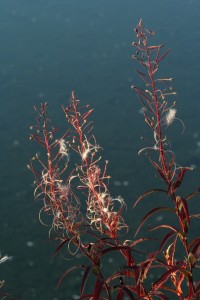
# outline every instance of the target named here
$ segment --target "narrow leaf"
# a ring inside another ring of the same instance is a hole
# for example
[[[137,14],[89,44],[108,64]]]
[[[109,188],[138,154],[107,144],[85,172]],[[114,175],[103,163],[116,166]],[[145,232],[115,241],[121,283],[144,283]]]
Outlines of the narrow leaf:
[[[100,295],[104,285],[104,283],[103,279],[102,279],[99,277],[97,277],[97,279],[95,283],[93,297],[94,300],[98,300],[100,299]]]
[[[129,297],[129,299],[134,300],[135,300],[134,296],[133,296],[132,292],[128,287],[124,286],[122,286],[122,288],[126,293]]]
[[[172,193],[176,192],[177,188],[181,185],[183,179],[186,171],[191,170],[191,168],[187,167],[183,168],[182,167],[180,171],[177,175],[177,180],[174,182],[172,184],[169,192]]]
[[[169,239],[171,237],[176,233],[172,231],[170,231],[170,232],[166,234],[162,241],[158,250],[159,251],[156,251],[157,254],[161,251],[165,244]]]
[[[157,170],[163,180],[168,184],[167,178],[166,177],[163,171],[158,164],[150,159],[150,160],[153,165]]]
[[[126,250],[133,251],[139,253],[143,253],[141,252],[131,248],[130,246],[125,246],[121,245],[123,246],[116,246],[104,249],[101,253],[101,255],[107,254],[108,253],[112,251]]]
[[[200,259],[200,239],[199,237],[194,240],[192,242],[189,246],[190,251],[194,256],[196,260]]]
[[[194,215],[190,215],[190,219],[195,218],[200,218],[200,214],[192,214]]]
[[[155,192],[162,192],[166,193],[166,191],[162,189],[153,189],[149,190],[143,193],[136,201],[133,207],[133,208],[145,197]]]
[[[70,272],[79,268],[85,268],[85,266],[83,265],[78,265],[74,266],[69,269],[63,274],[58,283],[56,287],[57,289],[59,287],[63,280]]]
[[[124,293],[123,289],[119,288],[119,289],[116,300],[123,300],[124,298]]]
[[[174,212],[174,209],[167,207],[159,207],[155,208],[150,211],[145,215],[140,223],[140,225],[138,227],[134,236],[136,236],[141,228],[148,218],[149,218],[155,213],[159,211],[167,211],[165,210],[172,212]]]
[[[179,231],[174,227],[167,224],[162,224],[153,228],[150,228],[147,230],[152,231],[157,230],[161,228],[166,228],[170,229],[176,233],[179,234]]]
[[[129,299],[134,300],[135,300],[135,299],[131,290],[132,289],[130,289],[126,286],[121,285],[117,285],[113,288],[115,289],[119,288],[119,289],[124,291],[129,297]],[[119,300],[120,300],[125,298],[119,298]]]
[[[82,280],[80,294],[82,295],[84,291],[87,280],[90,273],[93,267],[94,266],[87,266],[84,273]]]
[[[140,238],[136,240],[129,245],[132,247],[133,247],[142,242],[147,241],[154,241],[159,239],[151,238]]]
[[[190,200],[191,198],[195,196],[200,195],[200,191],[196,192],[194,192],[190,194],[185,197],[186,201]]]
[[[188,225],[190,223],[189,216],[188,206],[186,200],[183,198],[181,198],[183,207],[187,222],[188,222]]]
[[[60,243],[60,244],[57,248],[53,255],[53,258],[61,249],[70,239],[68,238],[66,239]]]
[[[159,48],[160,49],[163,45],[162,44],[160,45],[152,46],[148,46],[147,49],[149,49],[154,50]]]
[[[81,116],[81,119],[84,120],[95,110],[93,109],[91,109],[85,113]]]
[[[163,60],[165,56],[169,53],[170,49],[168,49],[161,57],[157,59],[157,63],[158,63],[162,60]]]
[[[151,103],[151,99],[146,96],[145,91],[144,91],[141,89],[137,87],[133,86],[133,87],[136,91],[136,92],[146,99],[146,101]]]
[[[178,272],[178,271],[182,273],[187,277],[189,278],[191,275],[191,273],[185,269],[184,269],[180,267],[176,267],[176,266],[172,268],[166,272],[155,282],[154,281],[152,288],[153,286],[153,292],[154,290],[158,290],[163,287],[162,286],[168,279],[172,273],[174,273]]]

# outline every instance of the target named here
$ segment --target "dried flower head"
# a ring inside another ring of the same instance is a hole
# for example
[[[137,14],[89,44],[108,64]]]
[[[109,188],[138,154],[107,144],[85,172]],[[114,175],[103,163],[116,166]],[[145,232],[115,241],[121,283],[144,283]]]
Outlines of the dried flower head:
[[[167,112],[165,117],[166,125],[169,126],[172,124],[176,117],[177,110],[173,108],[169,108]]]

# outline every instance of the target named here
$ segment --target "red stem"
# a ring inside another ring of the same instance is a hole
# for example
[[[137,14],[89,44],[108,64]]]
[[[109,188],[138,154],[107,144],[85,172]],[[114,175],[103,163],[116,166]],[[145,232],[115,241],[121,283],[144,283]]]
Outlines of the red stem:
[[[155,103],[156,112],[157,124],[157,133],[159,142],[159,146],[160,158],[163,171],[166,177],[166,180],[168,180],[167,175],[167,169],[165,156],[163,148],[162,135],[161,125],[161,121],[159,107],[159,101],[157,97],[155,83],[153,75],[153,72],[151,63],[151,59],[147,45],[145,43],[145,50],[147,55],[148,61],[149,77],[150,79],[153,92],[153,99]]]

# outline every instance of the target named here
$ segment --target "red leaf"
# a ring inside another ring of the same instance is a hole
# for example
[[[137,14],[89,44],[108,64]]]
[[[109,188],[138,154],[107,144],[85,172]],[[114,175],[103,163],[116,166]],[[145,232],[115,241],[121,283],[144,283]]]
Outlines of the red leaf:
[[[148,46],[147,49],[156,50],[154,49],[159,49],[164,45],[157,45],[155,46]]]
[[[200,195],[200,191],[196,192],[194,192],[190,194],[185,197],[186,201],[190,200],[191,198],[195,196]]]
[[[119,289],[116,300],[123,300],[124,298],[124,293],[123,289],[119,288]]]
[[[85,113],[81,116],[81,119],[84,120],[95,110],[93,109],[91,109]]]
[[[133,295],[131,290],[127,287],[126,286],[122,286],[123,291],[124,290],[131,300],[135,300],[135,299]]]
[[[115,251],[119,251],[123,250],[132,251],[139,253],[143,253],[141,252],[131,248],[130,246],[125,246],[121,245],[123,246],[116,246],[108,248],[107,248],[101,252],[102,257],[103,255],[109,253],[107,252]]]
[[[162,224],[153,228],[149,228],[149,231],[152,231],[157,230],[161,228],[166,228],[170,229],[176,233],[179,234],[181,233],[174,227],[167,224]]]
[[[140,238],[136,240],[131,243],[130,246],[133,247],[142,242],[150,240],[155,240],[157,239],[149,238]]]
[[[116,285],[114,288],[114,289],[118,288],[121,290],[118,292],[123,291],[123,295],[121,292],[120,297],[121,298],[116,298],[116,300],[123,300],[124,298],[123,299],[124,291],[129,297],[129,299],[134,300],[135,300],[135,299],[132,293],[131,289],[130,289],[126,286],[120,285]]]
[[[68,238],[66,239],[60,243],[60,244],[57,248],[53,255],[54,257],[56,255],[65,244],[66,243],[71,239]]]
[[[167,178],[166,177],[163,171],[156,162],[155,162],[150,159],[150,160],[153,165],[157,170],[163,180],[168,184]]]
[[[91,271],[93,267],[94,266],[87,266],[84,273],[82,280],[80,294],[82,295],[84,291],[85,287],[89,274]]]
[[[194,215],[190,215],[189,219],[190,217],[190,219],[195,218],[200,218],[200,214],[194,214],[196,215],[192,214]]]
[[[163,247],[170,237],[174,235],[176,233],[172,231],[171,230],[168,234],[167,232],[167,236],[166,234],[162,241],[159,248],[156,252],[157,255],[160,251],[161,251]]]
[[[117,278],[117,279],[121,279],[119,278],[127,275],[127,271],[126,269],[130,267],[124,267],[126,268],[125,270],[121,270],[113,274],[107,278],[106,283],[107,284],[109,285],[111,282],[113,280]],[[131,266],[130,268],[132,268]]]
[[[147,102],[150,103],[151,103],[151,99],[146,96],[145,91],[144,91],[141,89],[135,86],[132,87],[136,90],[136,92],[146,99]]]
[[[176,202],[178,209],[178,214],[179,214],[181,218],[181,222],[182,230],[187,233],[188,229],[188,227],[190,223],[188,208],[187,203],[185,199],[179,196],[176,197]]]
[[[154,113],[153,109],[151,107],[150,103],[146,104],[145,100],[143,100],[141,96],[139,94],[137,95],[139,99],[142,104],[150,113]],[[144,110],[143,111],[144,113]]]
[[[150,211],[145,215],[140,223],[140,225],[138,227],[134,236],[136,236],[141,228],[148,218],[152,216],[152,215],[158,211],[167,210],[173,212],[174,212],[174,209],[167,207],[158,207],[156,208],[155,208]]]
[[[162,275],[156,282],[154,282],[152,287],[153,291],[160,290],[158,289],[162,288],[162,286],[168,279],[170,277],[171,273],[175,273],[179,271],[179,272],[183,273],[186,277],[190,278],[191,277],[191,273],[185,269],[183,268],[174,266],[174,267],[169,270]]]
[[[104,284],[103,278],[102,280],[100,277],[97,277],[97,280],[96,280],[94,289],[93,298],[91,299],[95,300],[99,300],[100,298],[101,292],[103,288]]]
[[[188,206],[186,200],[183,198],[181,198],[184,211],[187,222],[190,223],[189,216]]]
[[[74,266],[69,269],[63,274],[58,283],[56,287],[57,289],[59,287],[65,277],[72,271],[79,268],[85,268],[85,266],[83,265],[78,265]]]
[[[170,49],[168,49],[161,57],[157,59],[157,63],[158,63],[162,60],[163,60],[165,56],[169,53]]]
[[[194,256],[196,260],[197,258],[197,261],[200,257],[200,239],[199,237],[197,238],[191,242],[189,246],[190,251]]]
[[[189,167],[184,167],[186,168],[181,168],[180,172],[176,175],[177,179],[175,182],[173,182],[170,188],[169,192],[171,193],[175,193],[177,189],[181,184],[186,171],[191,170]]]
[[[133,207],[133,208],[145,197],[149,195],[154,192],[162,192],[166,193],[166,191],[162,189],[152,189],[150,190],[149,190],[145,192],[138,198]]]

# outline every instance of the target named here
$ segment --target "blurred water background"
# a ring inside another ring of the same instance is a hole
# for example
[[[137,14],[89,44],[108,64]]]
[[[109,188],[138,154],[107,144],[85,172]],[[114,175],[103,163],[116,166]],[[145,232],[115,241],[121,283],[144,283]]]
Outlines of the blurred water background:
[[[68,261],[60,257],[52,258],[55,247],[48,239],[48,229],[39,224],[38,217],[40,203],[33,200],[33,179],[26,166],[36,147],[28,140],[29,128],[34,122],[33,105],[45,101],[49,102],[52,119],[61,127],[66,125],[60,106],[66,103],[73,89],[84,104],[90,104],[96,109],[94,114],[95,134],[98,142],[104,149],[103,157],[109,160],[109,172],[112,177],[110,187],[113,196],[121,195],[126,201],[129,208],[127,216],[133,228],[143,214],[143,205],[134,211],[130,209],[138,195],[155,183],[154,172],[145,157],[137,157],[137,151],[144,146],[140,136],[148,132],[139,111],[140,105],[130,85],[138,82],[135,72],[136,64],[131,57],[134,51],[131,45],[135,38],[133,28],[142,17],[145,26],[158,32],[155,40],[165,44],[171,51],[162,69],[164,76],[176,78],[174,84],[178,94],[176,98],[177,102],[178,117],[184,121],[186,128],[184,135],[181,135],[181,127],[178,121],[171,131],[171,139],[178,163],[195,167],[193,173],[187,175],[184,187],[188,194],[200,184],[200,131],[199,127],[200,99],[200,21],[200,0],[125,0],[33,0],[0,0],[0,168],[1,172],[0,193],[0,249],[2,255],[7,254],[13,256],[13,260],[1,265],[0,279],[6,279],[8,291],[22,300],[49,300],[76,299],[79,277],[67,278],[57,291],[55,287],[60,277],[68,266]],[[152,207],[147,200],[146,207]],[[159,218],[155,222],[163,219]]]

